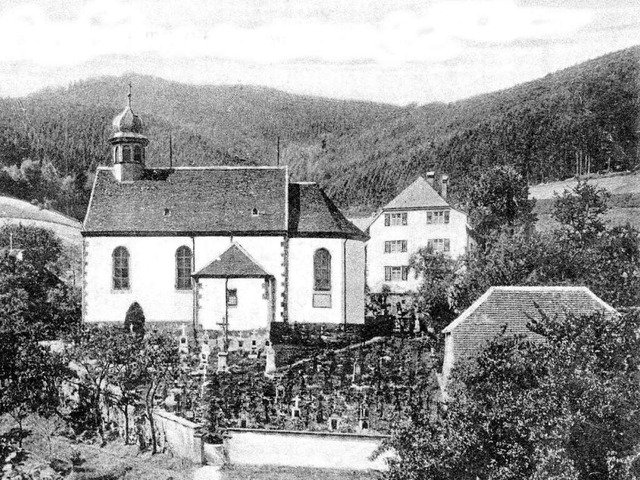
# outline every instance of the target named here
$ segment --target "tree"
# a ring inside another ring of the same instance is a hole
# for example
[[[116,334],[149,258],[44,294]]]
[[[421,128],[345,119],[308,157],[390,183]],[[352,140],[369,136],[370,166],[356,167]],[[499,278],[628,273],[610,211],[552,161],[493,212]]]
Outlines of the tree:
[[[0,248],[8,248],[11,246],[15,249],[24,249],[24,260],[25,260],[42,269],[47,269],[52,272],[56,273],[60,272],[59,262],[63,254],[63,246],[60,240],[51,230],[43,228],[18,224],[6,224],[0,227]]]
[[[127,337],[121,328],[94,326],[86,326],[72,338],[72,347],[67,353],[69,362],[75,367],[79,381],[79,394],[81,405],[86,404],[88,417],[84,419],[84,424],[89,428],[95,428],[104,442],[105,424],[102,407],[112,403],[117,399],[117,392],[113,391],[109,381],[115,377],[122,361],[130,359],[121,357],[121,348],[126,341]],[[82,418],[79,424],[83,423]]]
[[[78,292],[64,283],[54,272],[62,250],[59,239],[48,230],[18,225],[7,225],[0,228],[0,243],[5,249],[0,255],[0,315],[6,319],[11,319],[12,328],[31,332],[38,339],[56,339],[77,327],[80,319],[80,305]],[[7,251],[11,242],[14,248],[25,249],[22,259]]]
[[[522,225],[531,225],[535,220],[535,216],[532,212],[536,201],[528,199],[528,186],[526,180],[512,166],[495,166],[483,172],[478,180],[471,183],[468,193],[460,195],[463,204],[469,213],[471,223],[479,236],[483,238],[492,232],[507,227]]]
[[[141,401],[141,388],[144,383],[145,372],[142,371],[138,364],[141,348],[142,339],[140,335],[128,330],[121,331],[117,329],[113,334],[112,348],[114,349],[113,356],[116,360],[115,365],[109,371],[106,381],[117,389],[112,397],[112,403],[122,412],[124,420],[124,443],[129,445],[130,421],[130,414]]]
[[[569,229],[570,233],[576,236],[581,240],[591,240],[599,233],[604,231],[606,227],[601,217],[609,210],[608,201],[610,195],[608,191],[603,188],[599,189],[595,186],[584,181],[579,181],[571,191],[565,189],[562,195],[554,194],[553,218]]]
[[[125,317],[124,323],[124,327],[125,331],[134,333],[140,336],[144,335],[145,325],[145,316],[141,306],[137,302],[133,302],[127,311]]]
[[[523,337],[500,336],[463,367],[454,372],[454,385],[450,393],[451,400],[435,417],[421,412],[410,424],[399,428],[387,446],[395,449],[399,458],[393,462],[386,478],[457,479],[541,479],[545,478],[588,479],[630,479],[640,473],[634,453],[640,441],[640,412],[637,408],[640,392],[637,386],[637,370],[640,358],[640,339],[636,334],[640,325],[640,314],[634,313],[621,317],[609,314],[560,318],[550,318],[541,313],[541,319],[532,322],[530,329],[545,339],[539,342]]]
[[[430,248],[422,248],[411,257],[410,265],[417,278],[421,278],[420,286],[414,296],[415,308],[427,316],[426,322],[437,334],[456,317],[452,296],[454,283],[459,275],[459,265],[449,256],[439,252],[435,252]]]
[[[0,398],[0,413],[7,413],[16,421],[20,435],[19,447],[22,447],[22,439],[24,435],[24,420],[31,413],[36,413],[46,418],[57,413],[60,402],[59,388],[62,380],[68,376],[68,372],[60,356],[37,344],[34,340],[23,335],[12,335],[5,326],[0,333],[3,339],[1,351],[3,355],[0,383],[4,386]],[[14,345],[4,345],[5,341],[13,341]]]
[[[556,229],[546,232],[529,231],[526,227],[512,228],[494,231],[484,237],[485,247],[472,250],[461,260],[463,268],[452,288],[453,305],[458,311],[466,308],[490,287],[500,285],[586,285],[599,296],[617,308],[634,306],[640,304],[640,232],[630,226],[607,228],[601,217],[607,209],[605,192],[580,183],[573,193],[567,192],[556,200],[555,209],[558,219],[564,222]]]
[[[179,359],[178,344],[175,338],[168,334],[152,332],[145,336],[137,361],[137,366],[142,382],[142,399],[151,433],[152,449],[153,454],[157,453],[157,433],[153,413],[158,404],[158,397],[160,393],[165,393],[179,374]]]

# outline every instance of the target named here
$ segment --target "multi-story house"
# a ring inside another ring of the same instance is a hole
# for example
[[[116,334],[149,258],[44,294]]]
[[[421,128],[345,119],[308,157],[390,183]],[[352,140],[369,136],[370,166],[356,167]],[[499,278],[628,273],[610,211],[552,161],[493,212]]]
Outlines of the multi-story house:
[[[370,238],[366,247],[367,284],[371,294],[387,292],[393,294],[406,294],[416,290],[421,280],[410,267],[410,257],[424,247],[430,247],[436,252],[441,252],[455,258],[465,253],[469,243],[467,214],[453,208],[446,200],[448,183],[448,176],[441,176],[441,195],[434,188],[434,172],[429,172],[426,179],[420,177],[382,208],[368,228]]]

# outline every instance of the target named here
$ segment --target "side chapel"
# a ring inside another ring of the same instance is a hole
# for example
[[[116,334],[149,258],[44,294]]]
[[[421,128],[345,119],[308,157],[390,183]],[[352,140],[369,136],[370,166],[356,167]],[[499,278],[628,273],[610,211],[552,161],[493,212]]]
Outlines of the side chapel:
[[[123,322],[128,309],[136,301],[142,308],[147,322],[187,325],[206,330],[220,330],[223,324],[229,331],[268,330],[271,322],[359,324],[364,322],[365,259],[364,244],[368,237],[348,221],[317,184],[309,182],[290,182],[287,166],[232,167],[228,166],[157,168],[146,168],[146,150],[149,140],[144,134],[142,120],[132,111],[130,93],[128,105],[113,121],[113,134],[110,139],[113,166],[98,168],[83,228],[83,319],[87,322]]]

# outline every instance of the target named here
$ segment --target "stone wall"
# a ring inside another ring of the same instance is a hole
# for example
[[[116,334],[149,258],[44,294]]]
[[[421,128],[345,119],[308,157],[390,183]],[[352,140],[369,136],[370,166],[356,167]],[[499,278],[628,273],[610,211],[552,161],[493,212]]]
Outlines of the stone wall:
[[[178,457],[188,459],[197,464],[204,464],[204,445],[199,425],[158,408],[154,413],[154,419],[156,423],[158,439],[163,448],[167,450],[172,454]]]
[[[391,454],[386,454],[375,459],[370,458],[386,437],[382,436],[311,432],[241,429],[228,429],[225,443],[226,451],[231,464],[271,465],[356,470],[387,470],[386,460]]]

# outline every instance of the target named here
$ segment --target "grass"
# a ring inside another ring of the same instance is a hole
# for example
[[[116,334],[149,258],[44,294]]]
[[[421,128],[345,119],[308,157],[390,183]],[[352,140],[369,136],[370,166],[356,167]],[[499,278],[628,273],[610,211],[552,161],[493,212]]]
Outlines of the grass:
[[[200,466],[185,460],[165,454],[140,453],[136,445],[125,445],[119,440],[110,442],[104,447],[86,442],[76,442],[59,434],[59,430],[63,425],[58,421],[54,422],[34,416],[28,420],[26,425],[31,433],[24,441],[24,448],[30,453],[24,467],[29,471],[36,469],[47,471],[52,462],[70,463],[72,458],[81,459],[81,465],[67,477],[80,480],[193,480],[195,472]],[[226,465],[220,471],[220,480],[344,480],[378,480],[382,473],[374,471],[358,471],[296,467],[239,465]],[[5,431],[14,426],[12,420],[6,416],[0,418],[0,430]]]
[[[104,447],[86,442],[76,442],[60,434],[61,422],[55,425],[50,421],[35,417],[28,420],[26,425],[31,434],[24,440],[23,448],[29,453],[24,467],[27,471],[47,469],[52,462],[70,464],[72,458],[80,459],[80,465],[70,476],[76,480],[109,480],[113,479],[160,480],[171,478],[175,480],[192,480],[196,465],[188,461],[165,454],[140,453],[136,445],[124,445],[121,440],[111,441]],[[0,421],[0,430],[4,431],[14,426],[9,417],[3,417]]]
[[[630,173],[621,173],[605,175],[599,175],[595,174],[587,181],[591,183],[606,189],[613,195],[636,194],[640,194],[640,172]],[[565,180],[532,186],[529,189],[530,196],[539,199],[552,199],[555,193],[562,194],[565,189],[571,190],[576,185],[577,181],[573,178]]]

